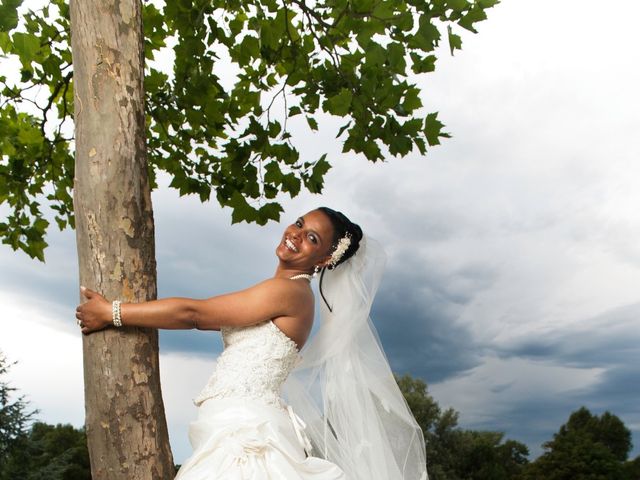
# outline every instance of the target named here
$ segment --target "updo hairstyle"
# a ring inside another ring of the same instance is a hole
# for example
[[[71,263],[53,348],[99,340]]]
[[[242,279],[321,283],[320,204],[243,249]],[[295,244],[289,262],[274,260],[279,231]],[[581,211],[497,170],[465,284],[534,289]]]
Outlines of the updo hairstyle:
[[[322,211],[330,220],[334,230],[334,234],[332,240],[331,254],[335,251],[341,239],[348,235],[350,238],[350,242],[349,246],[340,259],[335,265],[322,268],[319,283],[319,290],[322,297],[330,312],[332,308],[327,301],[322,290],[322,282],[326,269],[333,270],[353,256],[359,248],[360,242],[364,236],[360,226],[352,222],[342,213],[327,207],[320,207],[316,210]]]
[[[362,230],[360,226],[352,222],[342,213],[327,207],[319,207],[317,210],[321,211],[327,215],[331,222],[334,230],[331,253],[335,250],[340,240],[348,235],[350,238],[350,245],[335,266],[327,268],[331,269],[335,268],[353,256],[358,250],[363,234]]]

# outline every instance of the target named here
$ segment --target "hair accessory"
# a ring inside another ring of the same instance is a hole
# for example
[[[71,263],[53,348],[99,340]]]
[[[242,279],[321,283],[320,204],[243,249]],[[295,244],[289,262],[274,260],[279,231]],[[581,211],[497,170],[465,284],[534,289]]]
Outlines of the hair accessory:
[[[314,268],[313,277],[317,276],[318,272],[320,271],[320,268],[317,264]]]
[[[345,236],[340,239],[335,249],[332,254],[328,264],[331,268],[335,268],[348,249],[351,244],[351,234],[346,232]]]
[[[122,327],[121,312],[121,302],[115,299],[112,303],[112,321],[114,326],[117,327]]]

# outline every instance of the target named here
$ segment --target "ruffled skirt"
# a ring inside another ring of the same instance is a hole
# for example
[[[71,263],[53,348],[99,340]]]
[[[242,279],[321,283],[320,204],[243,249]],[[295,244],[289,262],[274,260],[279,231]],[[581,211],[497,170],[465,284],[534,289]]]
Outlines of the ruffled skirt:
[[[251,400],[240,399],[209,399],[200,405],[197,420],[190,424],[189,437],[194,453],[180,468],[175,480],[346,480],[344,473],[338,466],[324,459],[306,455],[305,450],[306,439],[301,422],[292,412]]]

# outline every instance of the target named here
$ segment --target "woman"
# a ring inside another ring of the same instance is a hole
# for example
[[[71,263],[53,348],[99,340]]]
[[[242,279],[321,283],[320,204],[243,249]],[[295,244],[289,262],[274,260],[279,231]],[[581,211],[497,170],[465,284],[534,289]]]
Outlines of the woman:
[[[83,333],[87,334],[111,325],[179,329],[221,330],[225,346],[210,380],[194,402],[199,406],[198,419],[191,424],[189,433],[194,452],[181,468],[176,479],[185,480],[226,479],[333,479],[366,480],[426,479],[423,436],[397,386],[368,315],[384,262],[382,251],[373,240],[363,238],[362,230],[340,213],[323,206],[304,215],[286,228],[276,251],[278,265],[274,276],[248,289],[203,300],[172,298],[134,304],[110,303],[94,291],[81,288],[88,301],[77,307],[76,316]],[[309,282],[319,271],[323,324],[307,345],[313,321],[314,299]]]

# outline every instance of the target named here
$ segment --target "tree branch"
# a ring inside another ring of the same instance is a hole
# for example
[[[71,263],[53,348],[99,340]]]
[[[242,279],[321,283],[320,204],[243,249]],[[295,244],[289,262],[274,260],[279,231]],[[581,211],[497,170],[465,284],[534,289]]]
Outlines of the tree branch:
[[[40,124],[40,129],[43,137],[45,137],[45,125],[47,121],[47,113],[51,108],[55,99],[60,91],[64,85],[68,85],[69,82],[73,76],[73,71],[69,71],[63,79],[63,82],[57,84],[48,100],[47,105],[42,109],[43,118]]]
[[[308,16],[312,16],[318,23],[327,29],[335,28],[333,27],[335,26],[325,21],[323,17],[314,10],[308,7],[303,1],[297,0],[290,0],[291,2],[299,6],[302,11]]]

